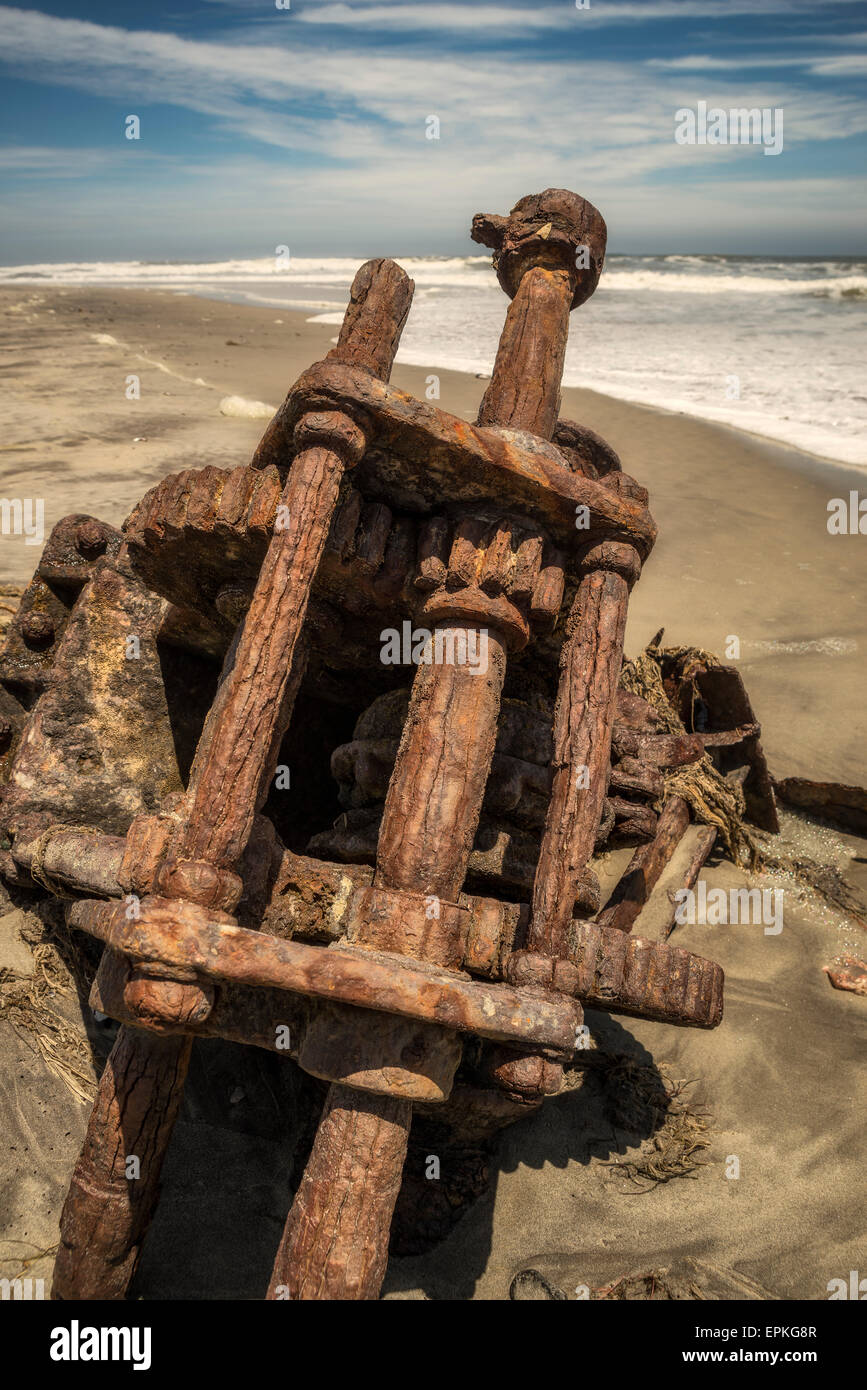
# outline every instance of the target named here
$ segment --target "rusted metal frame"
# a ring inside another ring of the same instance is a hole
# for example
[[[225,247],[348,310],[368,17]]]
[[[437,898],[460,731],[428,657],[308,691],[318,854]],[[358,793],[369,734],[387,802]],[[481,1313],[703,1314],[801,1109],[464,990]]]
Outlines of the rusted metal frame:
[[[243,885],[233,870],[246,846],[258,807],[264,798],[300,678],[303,655],[299,642],[311,586],[323,550],[344,469],[357,463],[364,449],[364,435],[356,416],[338,412],[299,420],[296,433],[298,453],[284,487],[282,524],[272,537],[243,630],[230,651],[215,706],[206,722],[193,765],[183,814],[179,818],[171,858],[162,865],[160,889],[186,906],[198,900],[218,909],[235,907]],[[180,1050],[176,1072],[147,1065],[151,1042],[129,1039],[123,1027],[112,1055],[136,1054],[135,1105],[117,1081],[117,1067],[107,1066],[63,1212],[63,1240],[56,1267],[53,1298],[80,1298],[84,1289],[105,1288],[105,1296],[117,1296],[118,1246],[128,1251],[123,1266],[131,1278],[142,1233],[141,1214],[131,1192],[116,1208],[112,1227],[96,1239],[86,1194],[101,1186],[108,1202],[116,1184],[115,1155],[106,1139],[106,1114],[122,1129],[146,1097],[152,1143],[149,1181],[156,1186],[172,1123],[158,1124],[158,1116],[175,1116],[187,1065]],[[379,360],[362,350],[365,367],[381,365],[387,375],[411,301],[412,283],[394,263],[380,261],[362,286],[340,338],[348,361],[359,344],[367,348],[366,308],[392,331],[380,336]],[[161,1017],[173,1022],[209,1013],[214,997],[182,967],[173,972],[155,963],[136,972],[125,988],[126,1003],[148,1023]]]
[[[124,904],[83,900],[68,907],[67,920],[72,927],[83,929],[134,960],[174,966],[193,973],[197,979],[277,989],[440,1024],[451,1029],[500,1040],[533,1045],[557,1055],[571,1055],[575,1039],[576,1009],[567,999],[526,997],[507,985],[470,980],[466,975],[406,956],[345,945],[328,949],[290,941],[237,927],[230,916],[182,900],[143,898],[139,918],[128,920]]]
[[[289,439],[296,420],[309,410],[334,410],[351,401],[370,419],[370,446],[359,473],[372,492],[386,496],[402,490],[435,506],[482,503],[497,497],[503,510],[522,515],[547,527],[555,543],[574,551],[576,507],[587,506],[590,524],[580,539],[620,539],[634,543],[645,558],[656,539],[656,526],[644,503],[594,478],[571,472],[557,446],[521,427],[471,425],[359,370],[334,363],[315,364],[297,380],[281,410],[283,427]]]
[[[404,921],[413,913],[414,957],[429,960],[442,942],[450,949],[449,966],[495,981],[504,979],[504,965],[517,945],[525,944],[527,905],[462,894],[460,907],[450,909],[463,919],[454,931],[449,920],[450,905],[442,904],[440,919],[425,916],[426,901],[413,894],[392,894],[383,911],[383,892],[360,880],[347,892],[345,867],[283,852],[288,874],[317,881],[322,920],[294,930],[300,940],[357,942],[360,930],[375,949],[390,950],[394,941],[394,924],[399,913]],[[33,882],[27,870],[39,839],[43,840],[42,872],[51,883],[89,897],[98,892],[116,900],[126,893],[119,880],[126,842],[122,838],[58,825],[29,840],[15,840],[22,882]],[[200,1036],[219,1036],[273,1049],[276,1027],[290,1005],[297,1013],[301,1001],[280,996],[258,975],[245,984],[234,983],[220,988],[210,1015],[179,1026]],[[649,1015],[687,1026],[713,1026],[708,1016],[663,1013],[658,991],[669,964],[663,947],[653,944],[658,960],[646,982],[647,994],[628,993],[621,1001],[618,981],[605,974],[583,975],[575,996],[587,1006],[634,1012],[647,1005]],[[105,951],[91,1001],[93,1007],[127,1024],[136,1018],[124,1004],[118,986],[117,951]],[[584,955],[589,924],[573,922],[569,934],[569,961]],[[68,910],[70,925],[88,930],[87,919],[77,914],[73,903]],[[261,927],[267,934],[280,934],[281,927],[270,925],[268,909]],[[370,878],[372,870],[356,867],[353,874]],[[301,1036],[296,1027],[291,1035],[297,1044]],[[274,900],[275,908],[284,905],[279,894]],[[127,961],[122,982],[130,975]],[[694,878],[686,877],[685,886],[692,886]],[[593,926],[606,927],[601,917]],[[705,848],[695,874],[706,856]]]
[[[485,632],[490,660],[484,677],[446,664],[418,667],[395,767],[390,781],[379,836],[375,885],[412,890],[438,901],[455,902],[465,874],[494,748],[508,646],[526,640],[519,608],[507,623],[475,580],[480,577],[470,529],[463,549],[453,544],[448,573],[462,599],[450,597],[445,583],[429,597],[422,612],[434,625],[454,628],[467,641]],[[372,1144],[370,1113],[353,1120],[352,1096],[344,1087],[334,1086],[277,1255],[270,1292],[287,1284],[293,1297],[376,1297],[385,1268],[387,1235],[409,1126],[409,1107],[377,1117],[385,1141]],[[552,431],[556,421],[568,312],[563,296],[576,294],[575,246],[567,242],[572,255],[548,270],[548,247],[528,259],[515,285],[516,303],[504,326],[494,376],[495,388],[486,400],[485,417],[501,425]],[[362,1164],[367,1182],[384,1195],[375,1212],[368,1208],[363,1225],[363,1273],[353,1255],[357,1216],[352,1206],[344,1210],[349,1177]],[[434,413],[416,443],[421,465],[428,474],[436,453],[431,444],[442,417]],[[329,1167],[336,1164],[343,1178],[343,1191],[324,1200]],[[516,491],[490,485],[495,468],[483,480],[480,501]],[[317,1266],[324,1227],[332,1264],[327,1276]],[[467,502],[464,466],[458,483]],[[413,948],[398,935],[395,948]],[[464,448],[452,462],[466,463]]]

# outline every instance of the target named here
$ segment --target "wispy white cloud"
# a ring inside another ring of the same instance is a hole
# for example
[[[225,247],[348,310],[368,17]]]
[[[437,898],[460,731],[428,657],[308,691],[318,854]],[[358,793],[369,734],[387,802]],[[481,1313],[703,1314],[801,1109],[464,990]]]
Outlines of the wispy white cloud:
[[[121,157],[104,149],[34,146],[0,146],[0,168],[6,172],[41,178],[47,177],[78,178],[118,166]]]
[[[15,74],[109,98],[142,117],[143,141],[131,148],[112,127],[119,150],[101,168],[85,151],[82,171],[100,175],[73,190],[64,182],[64,226],[111,232],[129,222],[129,236],[160,235],[160,224],[193,229],[201,247],[219,232],[226,242],[246,228],[246,247],[290,241],[335,251],[351,242],[372,252],[434,246],[466,224],[468,208],[505,209],[529,188],[559,185],[576,188],[604,208],[614,235],[653,235],[663,246],[681,221],[699,238],[739,223],[785,230],[795,216],[785,159],[764,160],[756,148],[680,146],[674,142],[674,112],[684,105],[784,107],[786,150],[867,132],[867,105],[831,83],[821,87],[783,71],[772,80],[746,75],[741,65],[662,68],[643,63],[532,56],[473,56],[379,45],[360,56],[350,35],[323,42],[310,25],[288,27],[276,11],[275,38],[192,39],[169,33],[125,29],[0,6],[0,50]],[[261,150],[261,156],[206,160],[186,152],[149,159],[145,197],[127,211],[118,192],[148,150],[150,108],[162,104],[198,113],[223,137]],[[847,228],[855,198],[852,184],[803,187],[799,217]],[[22,227],[39,202],[29,189],[6,208],[6,227]],[[30,169],[65,179],[70,154],[36,155]],[[440,117],[441,140],[425,140],[425,117]],[[7,170],[25,170],[28,158],[7,150]],[[745,200],[734,194],[735,178],[750,190]],[[851,62],[854,54],[808,61]]]
[[[845,55],[816,59],[810,64],[809,70],[812,74],[827,76],[856,76],[867,75],[867,54],[849,54]]]
[[[856,53],[844,55],[835,54],[819,57],[798,52],[785,57],[764,57],[760,56],[729,58],[722,58],[706,54],[683,55],[675,58],[656,58],[647,60],[647,67],[670,72],[733,71],[744,71],[752,69],[800,69],[811,75],[860,75],[867,72],[867,53]],[[853,36],[856,41],[850,46],[857,47],[857,40],[864,41],[860,36]]]
[[[575,7],[569,11],[565,5],[515,8],[504,4],[462,3],[412,3],[393,4],[373,3],[367,5],[331,3],[299,10],[298,21],[309,24],[407,31],[470,32],[494,30],[504,34],[515,31],[558,29],[575,23]]]
[[[315,5],[309,2],[298,13],[298,19],[306,24],[372,28],[382,31],[498,31],[561,29],[579,24],[601,28],[640,23],[697,19],[711,21],[743,16],[814,16],[816,9],[815,0],[717,0],[710,10],[706,0],[614,0],[593,0],[583,9],[567,0],[555,4],[521,5],[478,3],[474,0],[463,3],[430,3],[426,0],[407,3],[403,0],[354,0],[353,4],[327,0]],[[841,6],[859,4],[862,0],[834,0]]]
[[[482,66],[471,58],[378,51],[360,59],[352,46],[311,49],[302,44],[214,42],[56,18],[29,11],[0,7],[0,35],[6,60],[20,74],[122,99],[131,111],[157,102],[186,108],[214,118],[247,138],[284,149],[324,155],[337,162],[427,158],[428,164],[448,149],[491,151],[514,158],[524,151],[549,162],[577,156],[592,163],[612,150],[635,171],[680,165],[684,157],[706,158],[708,154],[675,146],[668,138],[676,107],[703,98],[720,105],[786,106],[788,139],[825,140],[867,130],[867,107],[843,93],[823,93],[789,84],[747,83],[714,76],[712,87],[697,73],[655,71],[615,62],[491,58]],[[424,138],[424,120],[431,112],[440,116],[443,136],[435,149]]]

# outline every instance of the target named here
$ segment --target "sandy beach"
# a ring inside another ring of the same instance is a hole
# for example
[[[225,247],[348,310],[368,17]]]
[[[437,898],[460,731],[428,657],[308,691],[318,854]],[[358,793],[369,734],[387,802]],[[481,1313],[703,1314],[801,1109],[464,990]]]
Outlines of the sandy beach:
[[[385,1297],[504,1299],[517,1272],[532,1267],[571,1299],[579,1287],[600,1288],[634,1272],[668,1269],[674,1287],[735,1299],[824,1299],[829,1281],[864,1266],[863,1167],[858,1144],[863,1110],[864,998],[833,990],[821,968],[845,950],[864,955],[864,930],[800,881],[788,878],[785,929],[775,938],[756,926],[682,927],[676,943],[722,962],[727,978],[725,1023],[710,1034],[587,1014],[602,1054],[628,1057],[672,1082],[683,1081],[690,1111],[706,1117],[708,1145],[694,1174],[647,1188],[611,1165],[647,1154],[655,1130],[618,1119],[616,1088],[597,1057],[571,1090],[504,1134],[485,1193],[435,1250],[390,1261]],[[633,657],[662,625],[667,644],[693,644],[730,659],[733,637],[773,775],[865,784],[864,691],[867,674],[867,539],[827,532],[828,501],[867,488],[866,475],[703,421],[568,388],[561,412],[602,434],[620,454],[624,469],[647,487],[660,538],[632,597],[626,647]],[[327,351],[337,330],[293,313],[159,291],[25,287],[0,290],[0,366],[4,400],[0,495],[45,498],[45,533],[68,512],[86,512],[118,526],[154,482],[183,468],[245,464],[292,379]],[[248,1297],[267,1274],[286,1189],[279,1136],[220,1127],[222,1161],[212,1170],[215,1118],[202,1106],[185,1110],[168,1158],[162,1203],[135,1287],[141,1298]],[[88,1113],[18,1037],[7,1037],[17,1062],[0,1082],[0,1107],[16,1137],[2,1258],[13,1263],[26,1245],[34,1277],[50,1273],[57,1216]],[[867,904],[867,842],[784,814],[782,839],[792,854],[833,867],[864,909]],[[422,398],[429,374],[438,375],[443,409],[472,420],[485,384],[474,375],[397,363],[391,380]],[[0,537],[0,582],[24,585],[37,564],[39,547]],[[707,882],[725,887],[747,881],[742,871],[714,856]],[[265,1222],[262,1246],[245,1247],[246,1231]],[[202,1220],[202,1191],[212,1187],[220,1198]],[[39,1116],[58,1114],[49,1146]],[[128,377],[139,378],[140,398],[127,398]]]

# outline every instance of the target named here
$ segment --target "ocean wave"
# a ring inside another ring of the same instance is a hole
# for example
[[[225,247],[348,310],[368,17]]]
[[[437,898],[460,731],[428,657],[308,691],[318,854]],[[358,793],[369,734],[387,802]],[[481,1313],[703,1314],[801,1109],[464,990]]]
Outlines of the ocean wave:
[[[838,299],[867,299],[867,268],[862,262],[849,266],[844,274],[840,262],[786,262],[762,259],[750,263],[738,258],[674,254],[654,257],[610,257],[603,276],[603,288],[621,293],[651,292],[664,294],[810,296]],[[51,283],[70,286],[105,285],[189,287],[200,289],[249,283],[318,286],[348,289],[360,264],[357,258],[333,257],[271,256],[208,262],[162,262],[150,261],[38,264],[0,267],[0,284]],[[471,288],[499,293],[489,256],[459,257],[406,257],[397,259],[417,285],[420,297],[430,297],[450,288]]]
[[[831,298],[851,297],[856,298],[867,297],[867,275],[856,274],[811,278],[789,279],[764,275],[736,274],[694,274],[645,270],[614,270],[606,271],[603,282],[606,290],[690,294],[810,295]]]
[[[289,255],[284,258],[275,256],[207,262],[103,262],[37,263],[29,265],[0,266],[0,283],[46,282],[72,286],[124,285],[130,286],[190,285],[200,287],[218,283],[274,282],[316,284],[349,287],[361,263],[359,258],[320,258]],[[496,284],[489,256],[462,257],[395,258],[419,286],[461,286],[487,281],[495,288]]]
[[[788,259],[683,255],[610,258],[599,294],[574,318],[563,383],[721,423],[844,463],[867,468],[867,417],[862,364],[867,352],[867,320],[858,312],[867,294],[867,262],[862,258]],[[346,257],[294,257],[288,270],[276,271],[273,257],[196,263],[126,262],[0,267],[0,280],[20,291],[29,278],[40,290],[22,300],[47,299],[45,283],[160,288],[169,293],[271,306],[275,312],[294,311],[321,325],[339,326],[359,260]],[[490,374],[506,307],[487,256],[401,258],[418,288],[397,360],[426,367]],[[171,374],[173,368],[103,334],[94,338],[104,351],[124,354]]]

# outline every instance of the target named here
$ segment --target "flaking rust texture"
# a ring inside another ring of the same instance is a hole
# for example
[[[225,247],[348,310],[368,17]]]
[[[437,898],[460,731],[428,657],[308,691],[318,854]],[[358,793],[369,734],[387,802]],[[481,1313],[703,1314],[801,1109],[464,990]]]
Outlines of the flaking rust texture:
[[[376,1298],[415,1107],[465,1151],[558,1093],[581,1040],[583,1005],[683,1026],[714,1028],[722,1017],[723,971],[686,951],[628,933],[691,818],[685,801],[665,797],[665,774],[722,749],[767,823],[774,801],[747,697],[717,670],[689,673],[715,718],[673,733],[646,700],[619,687],[628,597],[656,537],[646,492],[594,432],[558,417],[568,315],[595,290],[605,253],[605,221],[588,202],[562,189],[523,198],[508,217],[478,215],[472,236],[494,249],[497,274],[511,300],[490,385],[473,426],[393,389],[388,380],[414,287],[394,261],[370,261],[359,270],[337,346],[292,386],[247,468],[189,470],[159,482],[118,532],[91,517],[67,517],[56,526],[0,656],[3,782],[1,871],[15,883],[45,883],[68,898],[68,923],[106,945],[90,1002],[121,1024],[64,1208],[54,1298],[125,1297],[150,1221],[194,1038],[222,1037],[273,1051],[329,1085],[320,1124],[277,1251],[269,1298]],[[634,861],[603,913],[593,855],[618,843],[635,846]],[[116,1165],[133,1130],[147,1171],[132,1184]]]

